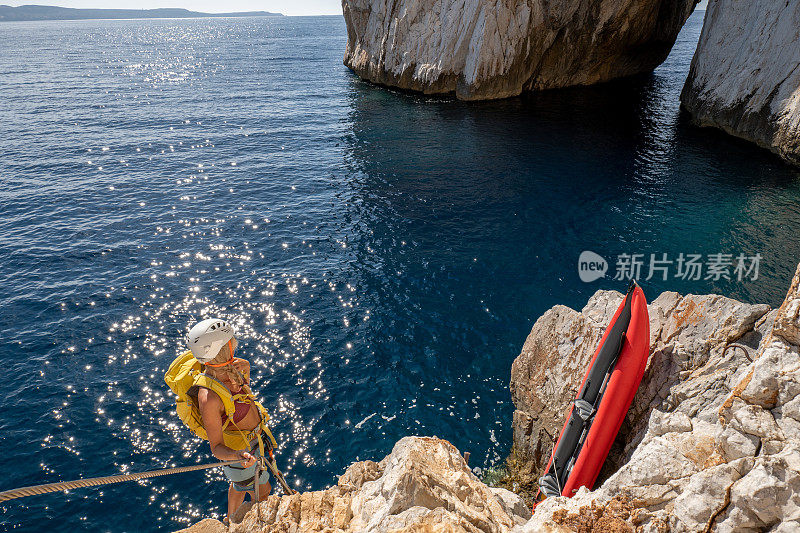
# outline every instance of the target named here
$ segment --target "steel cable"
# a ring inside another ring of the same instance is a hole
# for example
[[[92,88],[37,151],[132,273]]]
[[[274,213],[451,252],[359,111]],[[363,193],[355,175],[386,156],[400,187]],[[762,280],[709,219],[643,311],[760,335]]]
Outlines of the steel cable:
[[[53,483],[23,487],[6,491],[0,492],[0,502],[18,498],[84,487],[96,486],[150,478],[179,473],[208,469],[240,463],[240,460],[234,460],[209,464],[169,468],[132,474],[124,474]]]

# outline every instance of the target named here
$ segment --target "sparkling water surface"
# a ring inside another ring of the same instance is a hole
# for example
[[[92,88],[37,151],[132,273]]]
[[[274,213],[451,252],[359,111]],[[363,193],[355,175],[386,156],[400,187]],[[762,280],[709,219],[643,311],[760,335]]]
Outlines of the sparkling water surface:
[[[620,253],[760,253],[763,257],[758,280],[644,281],[650,300],[663,291],[717,292],[751,302],[780,303],[800,254],[800,173],[766,152],[718,132],[694,128],[679,111],[679,95],[702,24],[702,13],[694,14],[668,60],[651,75],[592,88],[557,91],[496,102],[466,103],[381,89],[356,79],[342,64],[346,33],[342,17],[45,22],[0,24],[0,344],[5,375],[0,402],[0,490],[61,480],[212,461],[208,448],[180,425],[162,376],[193,320],[220,315],[237,325],[241,354],[253,363],[255,385],[272,415],[286,477],[301,490],[325,488],[354,460],[381,459],[405,434],[437,435],[472,453],[471,464],[483,468],[500,462],[512,444],[509,369],[535,319],[556,303],[580,308],[597,288],[626,288],[610,276],[590,284],[579,280],[576,259],[587,248],[611,260]],[[2,530],[168,531],[225,510],[225,484],[219,471],[207,471],[16,500],[0,505]]]

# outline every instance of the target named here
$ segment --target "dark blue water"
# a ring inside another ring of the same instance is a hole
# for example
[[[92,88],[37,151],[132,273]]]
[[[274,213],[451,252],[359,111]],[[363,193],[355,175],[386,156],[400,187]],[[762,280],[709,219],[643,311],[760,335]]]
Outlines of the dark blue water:
[[[596,289],[625,287],[610,277],[587,285],[578,279],[577,256],[587,248],[613,261],[617,254],[760,253],[763,257],[758,280],[643,281],[649,299],[667,289],[700,293],[714,291],[752,302],[779,303],[800,255],[800,174],[766,152],[714,131],[696,129],[679,113],[678,98],[701,26],[702,14],[693,15],[669,59],[654,74],[596,88],[562,91],[484,104],[431,99],[380,89],[358,80],[341,64],[346,32],[341,17],[214,20],[3,23],[0,32],[0,359],[5,370],[0,405],[0,490],[38,483],[210,461],[208,449],[177,422],[162,376],[193,320],[221,315],[238,326],[242,354],[255,363],[255,382],[272,414],[288,478],[301,489],[323,489],[355,459],[381,459],[401,435],[430,433],[449,439],[482,467],[501,461],[511,445],[509,369],[535,319],[555,303],[579,308]],[[217,471],[21,499],[1,505],[3,530],[169,530],[225,509],[225,485]]]

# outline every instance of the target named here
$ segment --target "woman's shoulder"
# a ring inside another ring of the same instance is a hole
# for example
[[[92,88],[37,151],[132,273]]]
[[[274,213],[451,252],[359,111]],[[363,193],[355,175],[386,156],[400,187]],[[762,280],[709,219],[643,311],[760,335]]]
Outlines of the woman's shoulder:
[[[201,406],[205,404],[208,405],[213,405],[218,404],[222,407],[222,400],[218,394],[214,391],[208,388],[204,387],[199,387],[197,392],[197,396],[198,404]]]

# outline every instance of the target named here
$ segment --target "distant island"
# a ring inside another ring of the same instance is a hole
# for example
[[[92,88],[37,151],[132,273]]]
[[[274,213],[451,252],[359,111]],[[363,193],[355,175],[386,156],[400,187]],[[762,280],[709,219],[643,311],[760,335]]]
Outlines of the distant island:
[[[138,9],[83,9],[36,5],[27,5],[16,7],[5,5],[0,5],[0,21],[76,20],[89,19],[139,19],[172,18],[219,17],[283,16],[282,14],[262,11],[219,13],[211,13],[197,12],[180,8]]]

